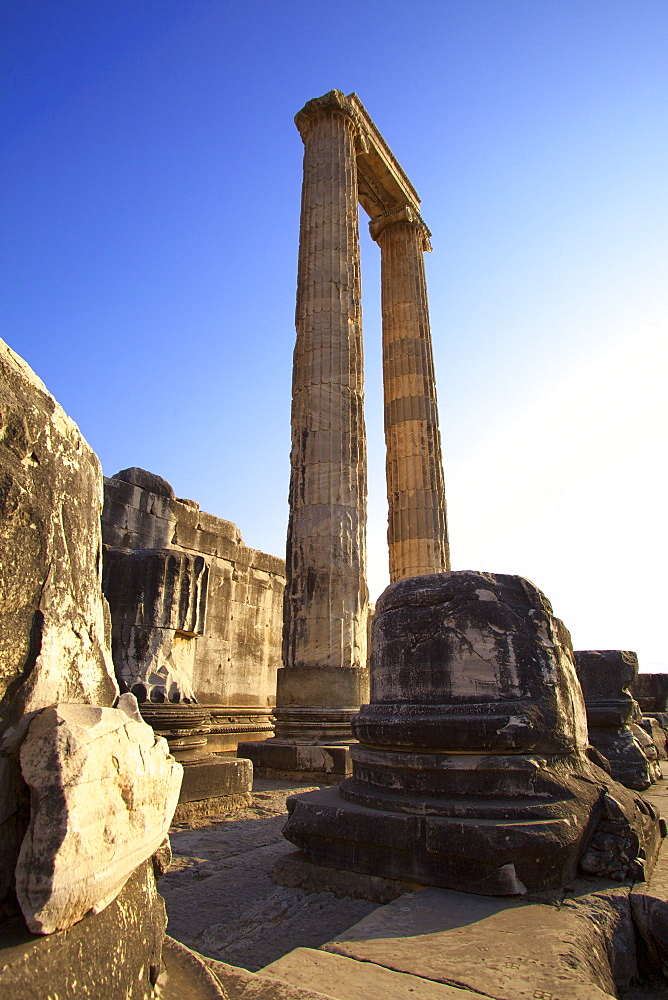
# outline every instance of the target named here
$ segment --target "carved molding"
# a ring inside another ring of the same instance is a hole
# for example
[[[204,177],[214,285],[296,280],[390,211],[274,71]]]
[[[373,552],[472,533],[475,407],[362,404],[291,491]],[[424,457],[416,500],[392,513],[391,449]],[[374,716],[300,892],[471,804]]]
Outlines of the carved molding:
[[[409,205],[405,205],[401,208],[385,214],[368,222],[371,238],[378,242],[380,236],[387,228],[396,224],[413,224],[419,231],[422,238],[422,249],[427,252],[432,250],[430,239],[432,234],[417,211]]]

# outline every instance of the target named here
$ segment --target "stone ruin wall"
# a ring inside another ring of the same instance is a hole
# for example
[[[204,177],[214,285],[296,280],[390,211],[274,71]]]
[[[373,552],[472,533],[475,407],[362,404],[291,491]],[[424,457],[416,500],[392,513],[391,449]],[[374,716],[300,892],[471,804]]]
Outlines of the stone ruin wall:
[[[127,550],[167,549],[203,558],[208,568],[206,612],[199,635],[174,630],[172,656],[177,674],[176,684],[164,692],[165,701],[193,699],[206,706],[270,710],[275,705],[276,671],[280,667],[283,593],[285,584],[285,563],[281,559],[246,546],[236,525],[201,511],[194,502],[161,495],[116,478],[105,479],[102,524],[104,548]],[[113,595],[107,594],[111,599],[115,655],[121,645],[127,652],[131,626],[114,611]],[[153,690],[152,700],[161,700],[159,691]],[[118,672],[118,655],[114,656]]]

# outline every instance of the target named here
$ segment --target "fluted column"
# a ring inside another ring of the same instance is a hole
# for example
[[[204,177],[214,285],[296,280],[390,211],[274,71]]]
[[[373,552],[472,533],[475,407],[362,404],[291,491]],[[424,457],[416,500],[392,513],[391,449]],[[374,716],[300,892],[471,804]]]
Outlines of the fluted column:
[[[449,570],[450,566],[440,437],[423,252],[430,249],[429,231],[416,211],[407,207],[370,222],[371,235],[381,246],[384,387],[385,401],[386,472],[389,510],[388,535],[391,580]]]
[[[353,105],[341,92],[335,91],[309,102],[294,119],[305,143],[293,379],[291,473],[283,641],[283,669],[279,671],[276,710],[278,738],[331,740],[350,738],[349,716],[366,696],[366,450],[363,408],[363,361],[356,158],[357,125]]]

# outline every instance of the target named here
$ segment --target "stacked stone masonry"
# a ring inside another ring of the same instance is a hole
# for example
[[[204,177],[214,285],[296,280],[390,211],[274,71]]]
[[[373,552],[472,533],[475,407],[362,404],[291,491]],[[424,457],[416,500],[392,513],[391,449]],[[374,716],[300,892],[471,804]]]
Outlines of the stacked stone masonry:
[[[280,657],[284,564],[280,559],[246,547],[236,526],[202,511],[191,501],[182,501],[117,478],[105,479],[102,527],[105,546],[105,590],[112,611],[114,663],[124,682],[143,700],[178,703],[195,701],[210,708],[225,726],[254,734],[254,723],[268,730]],[[132,574],[142,576],[142,586],[135,586]],[[157,476],[146,481],[155,488]]]

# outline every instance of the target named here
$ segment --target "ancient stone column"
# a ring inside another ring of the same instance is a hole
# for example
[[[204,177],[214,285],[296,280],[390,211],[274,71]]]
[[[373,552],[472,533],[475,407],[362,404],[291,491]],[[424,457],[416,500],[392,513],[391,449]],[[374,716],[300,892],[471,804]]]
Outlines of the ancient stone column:
[[[276,741],[285,744],[345,742],[352,738],[348,719],[367,695],[366,642],[367,589],[365,580],[366,452],[363,406],[363,361],[356,149],[357,122],[354,104],[338,90],[308,102],[294,119],[305,143],[293,379],[291,472],[284,608],[283,663],[277,678]],[[273,764],[264,754],[281,751],[273,741],[254,747],[251,755],[256,764]],[[275,766],[283,770],[320,768],[302,760],[276,759]]]
[[[450,568],[440,437],[423,252],[430,249],[429,231],[415,210],[407,205],[402,209],[372,220],[370,227],[372,237],[381,247],[384,387],[385,401],[386,474],[389,512],[388,531],[390,578],[392,582],[404,578],[445,571]]]

